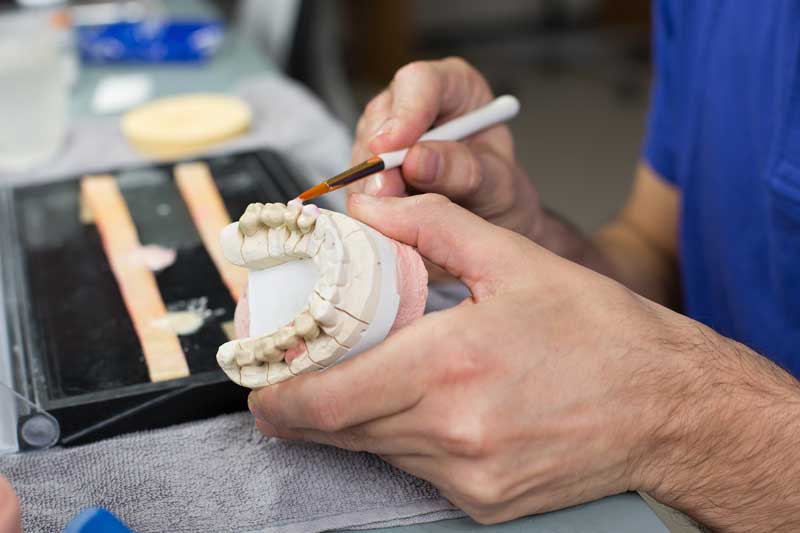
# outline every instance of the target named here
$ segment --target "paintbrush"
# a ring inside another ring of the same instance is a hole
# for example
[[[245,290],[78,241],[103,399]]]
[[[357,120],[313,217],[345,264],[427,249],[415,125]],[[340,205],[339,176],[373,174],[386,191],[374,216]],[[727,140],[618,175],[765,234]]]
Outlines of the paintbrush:
[[[497,98],[488,104],[471,112],[450,121],[429,131],[421,137],[418,141],[457,141],[490,127],[506,121],[512,118],[518,113],[520,106],[519,102],[514,96],[505,95]],[[380,154],[365,161],[331,178],[325,180],[300,194],[297,199],[301,201],[309,200],[348,185],[378,172],[401,166],[408,152],[407,148],[400,150]]]

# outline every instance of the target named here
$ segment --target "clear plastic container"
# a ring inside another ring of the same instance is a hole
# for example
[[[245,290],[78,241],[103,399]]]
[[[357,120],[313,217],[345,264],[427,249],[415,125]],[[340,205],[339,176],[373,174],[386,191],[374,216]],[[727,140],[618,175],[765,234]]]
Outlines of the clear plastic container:
[[[52,10],[32,10],[0,16],[0,172],[24,171],[44,164],[57,153],[63,144],[67,122],[69,88],[72,75],[65,59],[63,28],[54,23]]]

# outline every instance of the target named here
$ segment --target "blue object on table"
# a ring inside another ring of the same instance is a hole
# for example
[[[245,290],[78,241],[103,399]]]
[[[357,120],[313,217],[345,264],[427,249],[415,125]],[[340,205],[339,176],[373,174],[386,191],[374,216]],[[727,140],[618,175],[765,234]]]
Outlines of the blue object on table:
[[[63,533],[134,533],[132,529],[128,528],[123,522],[112,513],[104,508],[95,507],[83,509],[65,528]]]
[[[192,63],[207,61],[221,46],[224,33],[223,24],[214,20],[188,20],[148,19],[140,22],[123,22],[104,25],[80,26],[76,28],[76,36],[79,53],[82,61],[89,64],[140,63]]]

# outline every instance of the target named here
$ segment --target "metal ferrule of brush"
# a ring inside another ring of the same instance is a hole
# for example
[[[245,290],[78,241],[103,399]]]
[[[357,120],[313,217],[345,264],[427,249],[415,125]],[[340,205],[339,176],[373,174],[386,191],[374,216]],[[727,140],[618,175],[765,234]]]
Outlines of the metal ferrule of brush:
[[[365,161],[325,181],[332,191],[333,190],[346,186],[364,177],[384,170],[385,166],[384,162],[381,158],[376,156]]]

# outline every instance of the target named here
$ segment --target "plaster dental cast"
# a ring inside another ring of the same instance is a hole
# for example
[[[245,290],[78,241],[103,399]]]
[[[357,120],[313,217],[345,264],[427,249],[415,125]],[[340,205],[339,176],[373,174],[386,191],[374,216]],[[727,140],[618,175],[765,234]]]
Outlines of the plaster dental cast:
[[[225,227],[221,235],[222,248],[226,258],[233,263],[250,269],[247,293],[236,314],[237,332],[242,337],[220,346],[217,357],[220,366],[234,382],[252,389],[274,384],[306,372],[326,368],[347,356],[355,355],[372,347],[385,338],[391,330],[399,329],[423,314],[427,293],[427,273],[420,257],[411,247],[392,240],[350,217],[294,201],[288,203],[251,204],[238,222]]]

